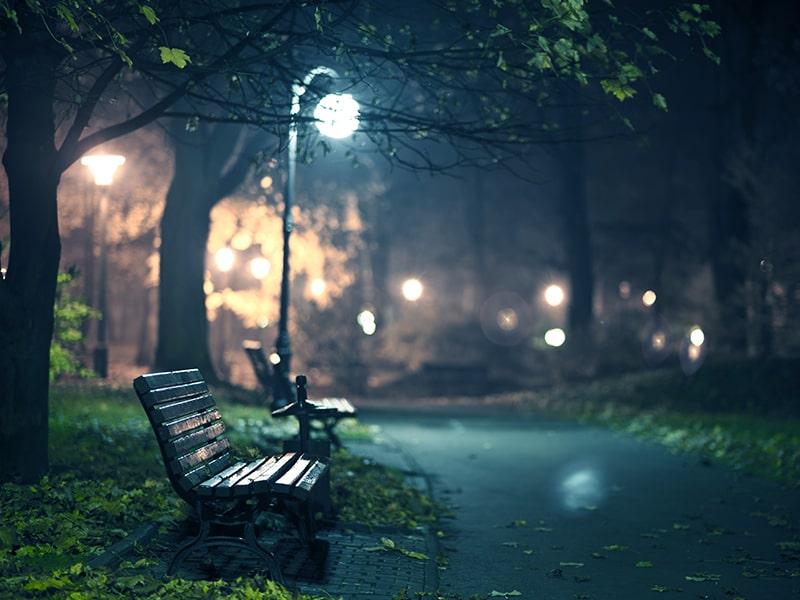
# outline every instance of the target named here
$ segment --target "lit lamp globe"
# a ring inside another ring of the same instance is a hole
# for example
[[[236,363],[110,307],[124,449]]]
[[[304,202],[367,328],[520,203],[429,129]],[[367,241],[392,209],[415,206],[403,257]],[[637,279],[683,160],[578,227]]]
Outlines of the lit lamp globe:
[[[342,139],[347,137],[357,130],[359,123],[359,103],[349,94],[328,94],[321,99],[315,108],[313,115],[316,121],[316,125],[321,134],[333,139]]]
[[[124,156],[120,155],[88,155],[81,158],[81,164],[89,169],[94,179],[95,184],[99,186],[110,186],[113,182],[113,177],[115,172],[126,160]]]

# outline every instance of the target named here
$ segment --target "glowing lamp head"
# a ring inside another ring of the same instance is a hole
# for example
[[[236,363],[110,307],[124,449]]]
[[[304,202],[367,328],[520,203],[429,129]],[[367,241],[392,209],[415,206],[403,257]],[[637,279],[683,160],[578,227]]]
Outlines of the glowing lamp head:
[[[321,278],[316,278],[311,281],[310,285],[310,289],[311,295],[315,297],[319,297],[323,295],[327,288],[327,284],[325,280]]]
[[[544,297],[545,301],[549,306],[554,307],[560,306],[563,302],[565,298],[565,294],[563,288],[555,283],[547,287],[544,292]]]
[[[705,341],[705,336],[703,330],[699,326],[695,326],[697,327],[692,328],[689,334],[689,339],[693,347],[694,346],[699,347],[703,345]]]
[[[504,331],[510,332],[516,329],[519,323],[519,317],[516,311],[512,308],[504,308],[498,311],[496,320],[498,327]]]
[[[223,247],[216,251],[214,255],[214,260],[217,267],[221,272],[228,272],[233,268],[236,259],[234,251],[228,247]]]
[[[122,165],[126,160],[124,156],[118,155],[89,155],[81,157],[81,164],[89,169],[94,179],[95,184],[99,186],[110,186],[113,182],[113,176],[118,167]]]
[[[647,289],[642,295],[642,302],[644,306],[649,307],[653,306],[657,299],[656,293],[652,290]]]
[[[316,125],[319,131],[327,137],[338,139],[346,138],[357,130],[359,122],[359,103],[349,94],[328,94],[321,99],[315,108],[313,115],[316,120]]]
[[[566,339],[566,335],[563,329],[559,328],[554,328],[546,331],[544,335],[544,340],[546,344],[552,347],[560,347],[565,343]]]
[[[263,257],[256,257],[251,260],[249,264],[250,271],[253,277],[258,280],[263,280],[268,274],[272,265],[269,260]]]
[[[421,298],[424,289],[422,283],[417,278],[411,278],[404,281],[401,288],[402,295],[407,300],[411,302],[415,302]]]

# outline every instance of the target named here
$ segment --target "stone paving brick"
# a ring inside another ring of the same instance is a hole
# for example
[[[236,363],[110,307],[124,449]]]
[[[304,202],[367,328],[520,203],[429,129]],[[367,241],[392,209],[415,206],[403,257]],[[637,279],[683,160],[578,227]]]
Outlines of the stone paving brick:
[[[428,537],[423,533],[412,535],[404,532],[386,533],[371,533],[336,531],[320,532],[316,543],[312,549],[303,548],[299,541],[271,531],[259,538],[265,548],[272,548],[277,556],[288,586],[305,592],[356,600],[380,598],[389,599],[405,587],[416,592],[435,589],[430,563],[435,559],[433,548],[428,547]],[[262,572],[263,568],[256,557],[236,549],[214,548],[211,552],[199,551],[186,560],[177,575],[191,579],[233,579]],[[393,539],[398,548],[425,554],[430,557],[428,561],[411,558],[396,550],[383,550],[382,537]],[[168,542],[162,539],[160,545],[164,569],[177,544],[177,539]]]

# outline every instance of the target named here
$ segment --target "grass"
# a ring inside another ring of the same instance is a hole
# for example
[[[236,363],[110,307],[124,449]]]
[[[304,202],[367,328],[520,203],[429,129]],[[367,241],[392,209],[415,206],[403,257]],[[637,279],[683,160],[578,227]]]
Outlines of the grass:
[[[791,486],[800,486],[800,433],[797,398],[800,387],[800,365],[795,361],[774,361],[767,363],[743,361],[731,362],[721,361],[704,366],[694,377],[686,377],[679,369],[661,369],[579,384],[564,385],[544,392],[520,394],[518,401],[532,408],[561,416],[603,425],[660,443],[676,451],[697,453],[709,459],[721,461],[739,469],[776,480]]]
[[[150,575],[152,562],[146,558],[109,570],[88,568],[87,562],[143,522],[156,521],[165,529],[176,528],[187,515],[188,506],[170,488],[153,434],[133,391],[89,384],[54,385],[51,395],[50,436],[51,472],[35,485],[3,484],[0,490],[0,598],[59,597],[80,600],[87,598],[201,598],[214,597],[287,600],[311,598],[292,593],[266,579],[256,577],[229,582],[190,581],[177,578],[157,579]],[[430,500],[406,483],[401,472],[341,452],[334,455],[331,480],[334,505],[343,520],[371,526],[412,527],[435,519],[435,507]],[[244,458],[278,450],[281,441],[297,431],[291,420],[273,421],[263,408],[233,404],[222,398],[219,402],[234,450]],[[362,438],[371,434],[368,429],[355,423],[344,427],[343,435]]]

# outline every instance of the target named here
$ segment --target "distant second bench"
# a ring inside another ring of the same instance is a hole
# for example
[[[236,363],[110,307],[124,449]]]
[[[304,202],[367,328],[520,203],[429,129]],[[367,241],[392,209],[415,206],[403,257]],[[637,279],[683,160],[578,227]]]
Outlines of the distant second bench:
[[[357,417],[357,411],[351,402],[343,398],[321,398],[307,401],[320,410],[319,414],[325,416],[312,416],[311,421],[324,431],[328,439],[335,448],[342,448],[342,443],[335,431],[336,424],[343,419]],[[272,392],[274,373],[261,343],[249,340],[244,342],[243,347],[261,387],[268,394]],[[277,418],[289,416],[281,407],[276,407],[272,414]]]

